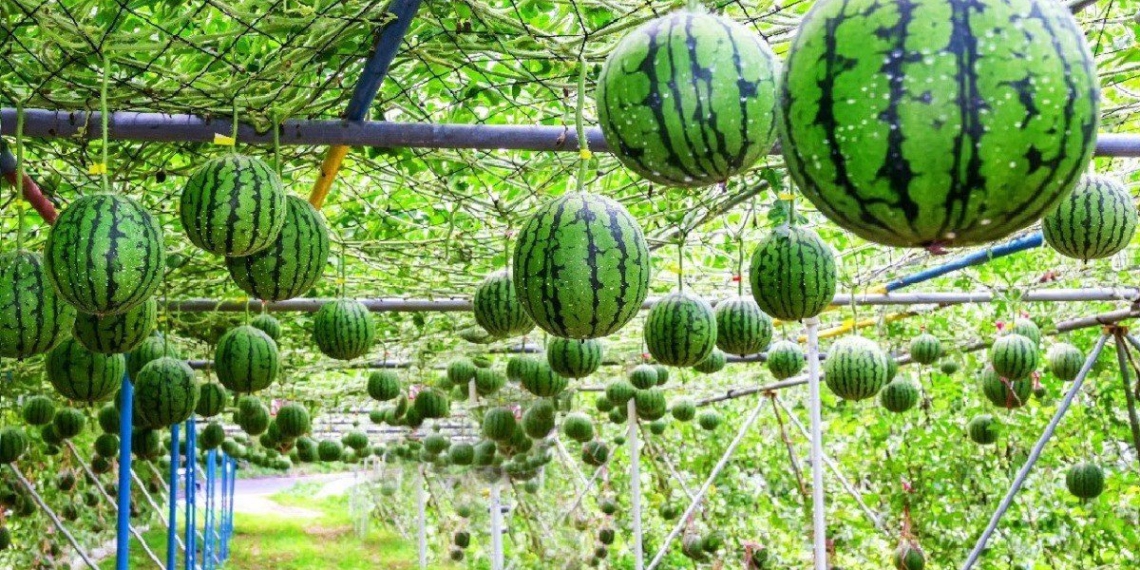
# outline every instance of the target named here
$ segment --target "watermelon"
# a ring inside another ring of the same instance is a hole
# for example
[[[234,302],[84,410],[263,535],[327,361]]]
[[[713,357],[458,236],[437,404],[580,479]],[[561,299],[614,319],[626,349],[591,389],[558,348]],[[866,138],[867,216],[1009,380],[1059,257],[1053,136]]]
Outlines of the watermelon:
[[[651,365],[642,364],[634,367],[629,374],[629,384],[638,389],[648,389],[657,385],[657,368]],[[619,403],[615,399],[614,403]],[[630,398],[624,398],[625,401]]]
[[[607,445],[603,442],[596,440],[586,442],[582,446],[581,455],[583,462],[590,466],[599,467],[605,464],[609,457],[609,450]]]
[[[876,0],[820,0],[803,19],[788,55],[780,87],[780,132],[785,161],[792,179],[819,211],[840,226],[869,241],[896,247],[963,246],[991,242],[1033,223],[1068,194],[1089,163],[1096,139],[1100,99],[1096,71],[1083,34],[1065,5],[1047,0],[979,0],[969,3],[934,0],[883,2]]]
[[[506,370],[506,377],[512,382],[519,382],[529,375],[533,374],[537,371],[538,359],[530,356],[516,356],[508,359]]]
[[[120,418],[118,409],[116,404],[107,404],[100,408],[97,414],[97,419],[101,430],[106,433],[111,434],[117,434],[119,431]]]
[[[209,382],[199,386],[199,397],[194,411],[200,416],[206,418],[217,416],[224,410],[226,402],[228,398],[228,393],[221,384]]]
[[[132,379],[136,377],[141,369],[150,362],[159,358],[165,357],[180,358],[181,353],[172,340],[167,340],[164,335],[156,332],[145,339],[131,352],[127,361],[127,371]]]
[[[813,230],[796,226],[783,225],[776,228],[758,245],[751,258],[750,281],[752,294],[759,307],[768,315],[786,321],[797,321],[818,315],[832,302],[835,293],[837,281],[836,264],[832,250]]]
[[[160,223],[134,199],[121,196],[102,194],[81,197],[64,210],[53,225],[45,246],[44,267],[57,293],[80,312],[99,315],[120,314],[138,306],[154,295],[160,286],[164,271],[164,250]]]
[[[367,391],[370,397],[377,401],[388,401],[394,399],[400,395],[401,385],[398,375],[394,372],[389,370],[374,371],[369,375],[367,386]]]
[[[727,363],[726,356],[720,349],[714,349],[706,358],[696,364],[692,367],[695,371],[706,374],[712,374],[724,369]]]
[[[921,548],[916,544],[910,541],[906,541],[895,550],[892,557],[892,562],[896,570],[924,570],[925,566],[925,555]]]
[[[533,371],[522,379],[520,384],[523,389],[538,397],[553,397],[565,390],[568,384],[567,379],[556,373],[551,366],[544,362],[539,361],[535,363]]]
[[[649,311],[644,330],[644,339],[649,353],[660,363],[671,366],[692,366],[708,357],[715,347],[717,336],[717,328],[716,317],[710,305],[700,297],[684,292],[675,292],[661,299]]]
[[[1004,329],[1000,334],[1017,334],[1025,337],[1031,340],[1036,345],[1040,346],[1041,336],[1041,331],[1037,324],[1030,318],[1020,317],[1015,319],[1010,327]]]
[[[225,440],[225,432],[223,426],[216,422],[209,422],[198,436],[197,444],[201,449],[210,450],[219,448]]]
[[[482,432],[484,436],[491,440],[498,442],[504,442],[509,441],[514,434],[517,426],[516,419],[513,412],[506,408],[492,408],[485,413],[482,422]]]
[[[161,358],[148,364],[140,371],[139,376],[135,381],[135,397],[139,411],[148,424],[155,427],[168,427],[185,421],[193,415],[199,395],[199,387],[194,377],[194,372],[185,361],[172,358]]]
[[[694,419],[696,415],[696,405],[691,400],[685,399],[674,402],[670,409],[672,416],[677,420],[683,422],[688,422]]]
[[[277,237],[269,247],[247,256],[225,258],[226,266],[234,282],[245,292],[259,299],[270,301],[285,300],[305,294],[319,281],[329,258],[330,244],[327,226],[320,214],[309,202],[294,196],[288,196],[286,200],[287,215],[285,223]]]
[[[132,453],[141,459],[153,459],[158,457],[161,453],[162,449],[160,437],[157,431],[150,429],[141,429],[132,432],[131,443],[131,447]]]
[[[476,322],[493,337],[503,338],[525,334],[534,329],[534,321],[527,315],[519,301],[514,282],[509,271],[500,271],[488,275],[477,288],[473,300],[473,311]]]
[[[56,411],[55,403],[49,398],[41,395],[28,397],[21,409],[21,415],[26,424],[33,426],[40,426],[50,424],[55,415]]]
[[[603,355],[602,343],[595,339],[582,340],[551,337],[546,344],[546,353],[549,366],[559,375],[566,378],[583,378],[593,373],[600,367]]]
[[[82,412],[73,408],[63,408],[56,413],[51,424],[55,435],[61,440],[65,440],[73,438],[81,434],[86,424],[86,418]]]
[[[910,346],[910,354],[913,361],[920,364],[931,364],[937,361],[942,355],[942,348],[940,340],[932,334],[927,333],[923,333],[911,339]]]
[[[238,411],[234,418],[236,423],[249,435],[256,436],[266,432],[270,423],[270,416],[268,408],[257,398],[250,396],[244,396],[239,400],[238,407]]]
[[[28,440],[26,435],[22,429],[10,426],[8,427],[0,428],[0,465],[13,463],[21,457],[28,447]]]
[[[505,378],[491,369],[480,368],[476,370],[475,379],[476,391],[479,396],[488,396],[495,393],[506,384]],[[535,385],[539,385],[549,379],[537,380]],[[563,388],[565,380],[563,379]]]
[[[563,433],[569,438],[575,441],[583,443],[593,439],[595,431],[591,419],[585,414],[576,412],[569,414],[563,419],[562,426]]]
[[[892,354],[888,352],[888,382],[892,380],[897,376],[899,365],[897,358]]]
[[[123,354],[108,355],[91,352],[85,348],[75,339],[67,339],[49,352],[45,361],[46,376],[58,393],[67,399],[79,402],[92,403],[106,401],[113,397],[119,387],[126,372],[127,366]]]
[[[527,436],[533,439],[541,439],[546,437],[555,427],[555,410],[553,404],[548,400],[543,399],[533,402],[523,415],[522,420],[522,427]]]
[[[283,406],[279,409],[275,420],[281,435],[284,440],[291,440],[300,437],[309,433],[311,429],[311,421],[309,412],[305,407],[295,403],[291,403]]]
[[[1037,345],[1030,339],[1018,334],[1008,334],[997,339],[993,344],[990,351],[991,364],[998,375],[1013,380],[1019,380],[1027,377],[1037,368],[1038,358]]]
[[[0,253],[0,357],[22,359],[47,352],[66,338],[76,317],[76,311],[60,297],[50,283],[40,254],[24,251]]]
[[[54,415],[53,417],[53,423],[41,426],[40,431],[40,437],[44,444],[49,447],[57,447],[62,444],[63,440],[58,435],[55,430],[54,423]]]
[[[472,464],[474,460],[474,447],[468,443],[459,442],[451,444],[448,450],[448,454],[451,464],[461,466],[468,466]]]
[[[368,308],[361,302],[351,299],[340,299],[321,306],[314,318],[313,338],[321,352],[331,358],[342,360],[352,360],[366,354],[375,341],[375,326]]]
[[[462,328],[456,333],[458,337],[468,342],[481,345],[488,344],[501,339],[491,334],[479,325],[475,325]]]
[[[799,345],[791,341],[782,340],[772,343],[766,355],[766,363],[769,370],[776,379],[781,380],[790,378],[800,373],[806,363],[806,358]]]
[[[124,313],[102,316],[81,313],[77,314],[72,333],[76,339],[91,351],[104,354],[115,354],[128,352],[134,349],[150,336],[157,322],[157,301],[152,297],[140,305]]]
[[[460,358],[452,361],[448,366],[447,371],[448,378],[452,383],[458,385],[465,385],[475,377],[477,368],[471,360],[467,358]]]
[[[882,390],[879,394],[880,403],[886,409],[891,412],[898,413],[906,412],[915,406],[919,398],[919,387],[913,382],[904,378],[898,378],[889,382]]]
[[[555,336],[580,339],[598,338],[617,332],[637,314],[648,293],[651,263],[648,247],[640,227],[622,205],[606,197],[580,193],[568,193],[547,203],[534,213],[519,233],[514,250],[512,275],[517,295],[525,311],[540,328]]]
[[[1096,498],[1103,492],[1104,484],[1104,472],[1099,466],[1087,462],[1072,466],[1067,472],[1065,477],[1066,485],[1071,494],[1084,500]]]
[[[286,221],[286,193],[279,177],[272,167],[258,158],[235,154],[228,154],[207,162],[188,178],[180,196],[180,216],[183,227],[191,243],[206,251],[223,256],[245,256],[266,249],[277,239]]]
[[[446,418],[450,413],[450,403],[446,395],[441,391],[434,389],[427,389],[419,392],[414,400],[414,408],[421,418],[432,419]]]
[[[669,378],[669,368],[661,364],[654,364],[653,367],[657,373],[657,385],[661,386],[666,384]]]
[[[614,403],[610,401],[606,395],[603,394],[595,399],[595,408],[600,412],[607,413],[614,408]],[[627,383],[626,384],[630,389],[632,394],[633,387]]]
[[[713,410],[707,410],[700,412],[697,418],[698,425],[705,431],[715,431],[719,426],[722,420],[722,419],[719,413]]]
[[[948,360],[941,363],[940,367],[940,371],[944,374],[948,375],[952,375],[956,373],[959,369],[959,365],[956,361]]]
[[[1072,193],[1060,201],[1056,207],[1042,218],[1042,232],[1045,242],[1062,255],[1084,261],[1109,257],[1123,250],[1130,242],[1135,233],[1138,222],[1138,213],[1132,197],[1123,183],[1116,179],[1104,176],[1086,175],[1077,182]]]
[[[649,180],[669,186],[686,187],[711,186],[746,170],[769,151],[775,142],[776,105],[778,61],[763,38],[752,30],[725,17],[698,11],[683,10],[652,20],[626,35],[617,45],[600,72],[595,93],[599,122],[606,141],[623,165]]]
[[[437,433],[433,433],[424,438],[423,443],[422,441],[424,451],[425,451],[431,455],[437,455],[448,449],[449,445],[447,438]]]
[[[846,400],[861,400],[873,396],[879,392],[887,382],[888,370],[888,357],[874,342],[860,336],[848,336],[839,340],[832,345],[824,362],[825,381],[829,389],[838,396]]]
[[[263,331],[275,341],[279,340],[282,330],[280,322],[271,315],[263,313],[253,318],[249,323],[253,327]]]
[[[984,395],[993,405],[1009,409],[1019,408],[1027,404],[1032,391],[1033,383],[1032,378],[1024,378],[1012,381],[999,375],[992,367],[986,367],[982,374],[982,386]]]
[[[656,388],[637,390],[634,397],[635,409],[638,417],[642,419],[653,421],[664,417],[668,410],[666,399],[663,392]]]
[[[367,448],[369,444],[368,435],[361,431],[354,430],[349,432],[342,437],[341,443],[350,448],[357,451],[363,450]]]
[[[270,386],[276,378],[279,365],[279,356],[276,344],[265,332],[247,325],[243,325],[230,330],[220,339],[215,351],[215,367],[219,380],[228,390],[240,394],[247,394],[262,390]]]
[[[115,434],[107,433],[103,433],[97,437],[94,444],[94,448],[97,455],[104,457],[113,457],[119,452],[119,439]]]
[[[753,298],[736,296],[717,303],[715,311],[717,336],[716,346],[726,353],[743,356],[760,353],[768,347],[772,337],[773,327],[771,319],[761,309]]]
[[[1085,361],[1084,355],[1077,347],[1067,343],[1056,343],[1045,353],[1049,369],[1054,376],[1064,381],[1072,381],[1077,377]]]
[[[322,440],[318,445],[318,456],[321,462],[331,462],[338,461],[343,457],[344,450],[340,442],[329,440]]]

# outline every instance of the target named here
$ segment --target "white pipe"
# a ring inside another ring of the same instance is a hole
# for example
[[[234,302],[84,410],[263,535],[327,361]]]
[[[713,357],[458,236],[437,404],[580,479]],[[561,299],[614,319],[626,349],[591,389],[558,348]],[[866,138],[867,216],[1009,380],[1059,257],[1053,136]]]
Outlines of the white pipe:
[[[491,554],[492,570],[502,570],[502,517],[499,482],[497,478],[491,485]]]
[[[58,531],[63,534],[85,564],[92,570],[98,570],[97,565],[91,560],[75,538],[63,524],[56,514],[46,503],[36,491],[34,487],[25,477],[14,462],[8,464],[15,476],[37,505],[49,518]]]
[[[644,570],[644,559],[642,535],[642,516],[640,470],[640,445],[637,427],[638,420],[634,399],[631,398],[627,403],[627,413],[628,419],[627,440],[629,447],[630,463],[631,511],[632,519],[634,570]]]
[[[812,491],[813,501],[813,549],[815,570],[828,570],[826,544],[825,500],[822,431],[819,347],[818,331],[819,321],[818,317],[812,317],[804,320],[807,339],[808,382],[809,386],[809,404],[811,420],[811,465],[813,485]]]
[[[471,379],[468,384],[468,407],[472,408],[476,406],[476,401],[478,396],[476,383],[474,379]]]
[[[427,550],[426,527],[426,495],[424,487],[426,483],[422,465],[418,471],[419,476],[416,482],[417,492],[418,526],[418,546],[419,565],[422,570],[427,569]]]

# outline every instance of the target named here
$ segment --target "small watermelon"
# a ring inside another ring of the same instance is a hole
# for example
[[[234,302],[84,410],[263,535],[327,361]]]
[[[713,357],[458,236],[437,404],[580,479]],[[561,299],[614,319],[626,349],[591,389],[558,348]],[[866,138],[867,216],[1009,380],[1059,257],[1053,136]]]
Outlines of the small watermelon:
[[[462,442],[451,443],[448,454],[451,464],[459,466],[470,466],[474,461],[474,448],[471,444]]]
[[[692,367],[695,371],[706,374],[712,374],[724,369],[727,363],[727,356],[719,349],[714,349],[706,358],[696,364]]]
[[[482,368],[478,368],[476,372],[474,380],[477,394],[481,396],[488,396],[495,393],[503,387],[506,383],[505,378],[497,372],[490,369]],[[544,378],[543,380],[537,380],[537,385],[548,379]]]
[[[466,385],[470,380],[474,379],[477,368],[473,362],[467,358],[460,358],[452,361],[448,366],[447,371],[448,377],[452,384],[461,385]]]
[[[519,301],[514,282],[509,271],[501,271],[489,274],[477,288],[473,300],[473,311],[476,322],[491,335],[502,338],[526,334],[535,328],[534,321],[527,315]]]
[[[713,410],[707,410],[700,412],[697,418],[698,425],[705,431],[715,431],[721,423],[722,419],[720,414]]]
[[[951,360],[947,360],[942,362],[940,366],[940,370],[943,374],[950,375],[956,374],[959,369],[959,365],[958,362]]]
[[[1095,498],[1103,492],[1104,486],[1104,472],[1099,466],[1087,462],[1072,466],[1066,474],[1066,485],[1071,494],[1079,498],[1087,500]]]
[[[91,352],[74,339],[70,339],[63,342],[50,351],[45,361],[46,374],[53,387],[65,398],[79,402],[92,403],[106,401],[113,397],[127,371],[127,366],[123,354],[108,355]]]
[[[56,407],[54,402],[50,398],[40,395],[28,397],[21,408],[21,416],[26,424],[33,426],[43,426],[51,423],[56,413]]]
[[[767,367],[774,377],[779,380],[790,378],[800,373],[806,363],[806,358],[799,345],[791,341],[782,340],[772,343],[766,355]]]
[[[892,562],[896,570],[924,570],[926,560],[925,555],[921,548],[916,544],[910,541],[906,541],[897,548],[893,554],[892,558]]]
[[[941,341],[934,335],[927,333],[923,333],[911,339],[910,346],[910,354],[913,361],[920,364],[932,364],[942,357],[942,350]]]
[[[1056,343],[1047,351],[1046,356],[1050,372],[1059,379],[1065,381],[1072,381],[1077,377],[1085,361],[1083,353],[1073,345],[1066,343]]]
[[[568,384],[567,379],[556,373],[551,366],[543,362],[536,362],[533,370],[530,374],[523,378],[520,384],[523,389],[538,397],[553,397],[565,390]],[[492,372],[490,374],[498,375]]]
[[[329,440],[322,440],[318,445],[318,456],[321,462],[333,462],[338,461],[343,457],[344,450],[340,442]]]
[[[555,412],[553,404],[548,400],[542,399],[534,402],[526,411],[523,415],[522,422],[523,429],[527,436],[533,439],[541,439],[546,437],[555,427]]]
[[[292,440],[307,434],[311,431],[311,421],[309,412],[305,407],[295,403],[291,403],[283,406],[278,410],[275,422],[282,438],[286,440]]]
[[[165,336],[156,332],[145,339],[131,352],[127,361],[127,370],[132,378],[136,377],[141,369],[150,362],[162,357],[181,358],[180,351],[172,340],[167,340]]]
[[[675,292],[661,299],[651,308],[647,317],[644,332],[645,343],[649,352],[656,360],[665,365],[686,367],[695,365],[708,357],[716,346],[717,332],[716,316],[708,302],[697,296],[683,292]]]
[[[211,382],[200,385],[199,390],[199,397],[195,409],[196,414],[204,418],[208,418],[216,416],[222,412],[228,399],[228,394],[225,388],[220,384]]]
[[[168,427],[185,421],[193,415],[199,395],[199,387],[194,377],[194,372],[185,361],[171,358],[161,358],[148,364],[140,371],[139,376],[135,381],[135,396],[137,407],[147,424],[156,427]]]
[[[71,439],[81,434],[86,425],[86,417],[81,411],[73,408],[63,408],[57,412],[53,418],[51,426],[55,435],[61,440],[66,440]]]
[[[696,415],[696,407],[695,403],[687,399],[683,399],[674,402],[670,409],[672,416],[677,420],[683,422],[688,422],[694,419]]]
[[[308,292],[320,279],[327,263],[330,250],[330,241],[327,227],[321,215],[309,202],[294,196],[287,196],[286,201],[287,214],[285,223],[277,237],[269,247],[247,256],[226,258],[226,266],[234,282],[245,292],[259,299],[267,301],[280,301],[300,296]]]
[[[590,466],[599,467],[605,464],[609,457],[609,450],[607,445],[603,442],[596,440],[592,440],[583,444],[581,455],[583,462]]]
[[[1036,369],[1038,362],[1038,352],[1037,344],[1030,339],[1018,334],[1010,334],[999,337],[993,344],[990,351],[990,363],[999,376],[1013,380],[1019,380],[1027,377]]]
[[[743,356],[760,353],[767,348],[772,338],[773,326],[770,317],[762,311],[753,298],[736,296],[717,303],[715,311],[717,336],[716,345],[725,353]]]
[[[279,365],[279,356],[276,344],[267,334],[260,330],[247,325],[243,325],[230,330],[220,340],[215,351],[215,366],[219,380],[228,390],[240,394],[247,394],[262,390],[270,386],[276,378]]]
[[[1123,250],[1130,242],[1135,233],[1139,216],[1133,198],[1121,181],[1104,176],[1086,175],[1078,181],[1072,193],[1060,201],[1054,209],[1042,218],[1042,232],[1045,242],[1062,255],[1084,261],[1109,257]]]
[[[638,418],[652,421],[662,418],[668,411],[666,399],[663,392],[656,388],[651,388],[637,391],[634,396],[635,408]]]
[[[27,449],[28,445],[28,440],[26,435],[22,429],[14,427],[5,427],[0,429],[0,465],[13,463],[19,459]]]
[[[970,439],[974,442],[980,445],[989,445],[996,442],[999,435],[998,426],[993,416],[986,414],[982,414],[971,419],[967,426],[967,432]]]
[[[313,339],[322,353],[331,358],[342,360],[352,360],[366,354],[375,341],[375,324],[367,307],[359,301],[352,299],[341,299],[322,305],[314,317],[313,332]]]
[[[207,450],[217,449],[225,440],[225,432],[223,426],[216,422],[209,422],[198,436],[197,443],[200,448]]]
[[[657,385],[657,371],[655,367],[651,365],[643,364],[634,367],[629,374],[629,382],[634,388],[641,389],[648,389]]]
[[[67,337],[76,317],[76,311],[60,297],[50,283],[40,255],[32,252],[19,251],[0,254],[0,357],[22,359],[47,352]]]
[[[513,382],[520,382],[526,377],[534,373],[537,369],[538,359],[530,356],[514,356],[508,360],[506,370],[507,379]]]
[[[1041,331],[1037,324],[1031,319],[1023,317],[1019,317],[1014,320],[1011,326],[1004,330],[1001,334],[1017,334],[1025,337],[1031,340],[1036,345],[1040,346],[1041,336]]]
[[[993,405],[1009,409],[1019,408],[1027,404],[1032,393],[1033,381],[1030,377],[1012,381],[999,375],[992,367],[986,367],[982,374],[982,383],[983,393]]]
[[[603,351],[601,341],[594,339],[581,340],[552,337],[546,342],[546,353],[549,366],[559,375],[566,378],[583,378],[593,373],[600,367],[603,356]]]
[[[880,403],[886,410],[896,413],[906,412],[914,407],[918,401],[920,395],[918,386],[913,382],[908,379],[902,378],[897,378],[888,383],[879,394]]]
[[[414,400],[414,407],[420,418],[433,419],[446,418],[450,413],[450,402],[444,393],[435,389],[427,389],[419,392]]]
[[[370,397],[377,401],[388,401],[394,399],[400,395],[401,391],[401,384],[398,375],[394,372],[390,370],[373,371],[369,376],[367,384],[367,391]]]
[[[835,259],[831,249],[813,230],[795,226],[783,225],[775,229],[759,245],[753,254],[750,267],[750,283],[753,297],[762,310],[769,315],[785,321],[796,321],[819,315],[832,301],[836,292],[837,278]]]
[[[606,400],[619,409],[624,409],[628,401],[634,397],[637,388],[628,381],[621,379],[613,379],[606,385],[605,392]]]
[[[873,342],[860,336],[847,336],[834,343],[828,352],[828,356],[824,363],[825,382],[831,391],[845,400],[861,400],[873,396],[879,392],[887,382],[888,356]]]
[[[268,335],[275,341],[279,340],[282,330],[280,322],[272,316],[266,313],[262,313],[252,319],[249,324],[255,328],[260,329]]]
[[[571,413],[564,418],[562,424],[562,431],[570,439],[583,443],[593,439],[595,431],[591,420],[586,414],[580,413]]]
[[[486,412],[482,421],[482,432],[484,436],[491,440],[499,442],[509,441],[513,436],[517,426],[517,422],[513,412],[505,408],[492,408]]]
[[[654,364],[653,366],[657,373],[657,385],[661,386],[666,384],[669,378],[669,368],[661,364]]]
[[[102,316],[81,313],[77,314],[72,333],[76,339],[91,351],[103,354],[114,354],[130,352],[140,345],[153,331],[157,322],[157,301],[152,297],[135,308],[119,314]]]
[[[182,225],[191,243],[209,252],[224,256],[243,256],[253,254],[270,246],[279,235],[286,220],[286,193],[279,177],[272,167],[258,158],[234,154],[228,154],[207,162],[188,178],[180,196],[180,214]]]

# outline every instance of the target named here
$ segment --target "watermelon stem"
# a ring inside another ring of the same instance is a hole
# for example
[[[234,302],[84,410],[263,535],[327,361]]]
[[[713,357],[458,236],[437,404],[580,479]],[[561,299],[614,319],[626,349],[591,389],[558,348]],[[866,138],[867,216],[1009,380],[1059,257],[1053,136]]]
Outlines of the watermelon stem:
[[[588,147],[588,143],[585,131],[584,116],[584,106],[585,102],[587,66],[584,49],[579,53],[579,71],[576,106],[576,132],[579,143],[580,155],[580,162],[577,182],[577,192],[584,192],[585,180],[588,169],[589,158],[591,154]]]
[[[13,204],[16,205],[17,217],[17,244],[16,251],[19,252],[23,250],[24,237],[24,214],[22,210],[19,206],[19,202],[22,197],[21,188],[24,175],[24,160],[23,131],[25,118],[24,113],[23,100],[16,102],[17,110],[16,143],[16,158],[17,184],[12,185],[15,191],[15,198]]]
[[[682,292],[684,287],[683,282],[683,269],[684,265],[683,248],[686,234],[682,231],[678,237],[677,248],[678,270],[677,268],[678,282],[678,292]]]
[[[234,155],[238,154],[236,144],[238,136],[239,121],[239,114],[236,96],[233,101],[233,107],[231,131],[231,138],[233,142],[231,147],[231,151]]]
[[[107,165],[109,161],[108,142],[109,117],[108,106],[108,98],[110,67],[110,55],[104,50],[102,61],[102,79],[100,95],[101,125],[102,146],[101,151],[101,156],[102,168],[101,177],[102,191],[109,192],[109,181],[107,171]]]

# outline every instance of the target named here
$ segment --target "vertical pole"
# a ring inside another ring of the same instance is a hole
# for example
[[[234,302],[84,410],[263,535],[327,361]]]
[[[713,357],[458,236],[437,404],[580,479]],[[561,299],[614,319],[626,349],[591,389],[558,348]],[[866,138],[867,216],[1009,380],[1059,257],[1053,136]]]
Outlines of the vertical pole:
[[[500,492],[498,478],[491,485],[491,564],[492,570],[502,570],[502,566],[500,561],[502,546],[502,514],[500,500]]]
[[[185,512],[186,535],[184,541],[186,546],[185,555],[185,570],[194,570],[196,565],[196,501],[196,430],[195,421],[192,417],[186,421],[186,456],[185,499],[186,503]]]
[[[216,556],[214,502],[216,482],[216,449],[210,449],[207,453],[205,522],[204,531],[204,554],[203,565],[208,570],[215,566]]]
[[[631,504],[634,566],[635,570],[644,570],[644,558],[642,536],[642,522],[639,437],[637,426],[638,422],[635,401],[631,398],[627,403],[627,418],[628,422],[627,441],[629,446],[630,464]]]
[[[418,544],[419,566],[422,570],[426,570],[427,566],[426,513],[426,495],[424,487],[425,481],[423,466],[418,469],[419,477],[416,483],[416,492],[418,515]]]
[[[468,399],[469,407],[474,407],[476,404],[476,400],[478,396],[475,380],[471,379],[468,384]]]
[[[231,473],[229,495],[229,535],[231,539],[232,537],[234,529],[234,514],[235,504],[234,499],[236,491],[236,485],[238,466],[236,459],[231,459]]]
[[[815,570],[828,570],[826,543],[825,499],[823,453],[819,347],[818,330],[819,320],[816,316],[804,320],[806,329],[809,384],[809,401],[811,425],[811,455],[813,507],[813,546]]]
[[[171,427],[171,452],[170,463],[167,541],[166,564],[168,570],[175,570],[177,562],[177,509],[178,475],[180,454],[179,449],[180,425],[176,424]]]
[[[227,502],[226,491],[228,488],[228,456],[223,452],[220,453],[221,463],[219,502],[219,514],[220,520],[218,524],[219,533],[218,542],[218,561],[220,566],[227,559],[226,548]]]
[[[119,429],[120,445],[117,498],[118,511],[117,516],[116,539],[117,544],[116,559],[116,570],[129,570],[131,481],[132,457],[131,453],[133,414],[133,386],[128,374],[124,374],[121,384],[120,423]]]

